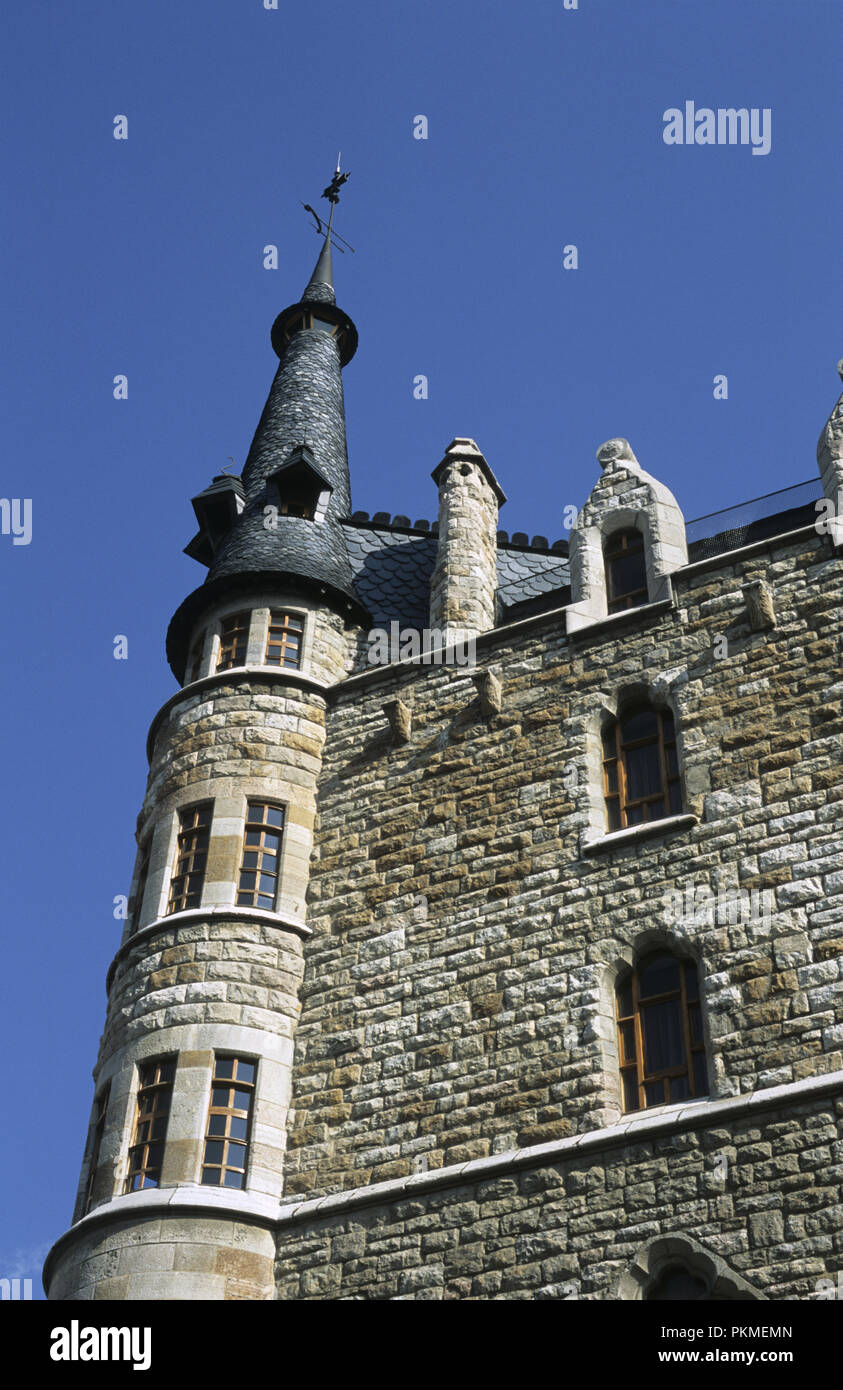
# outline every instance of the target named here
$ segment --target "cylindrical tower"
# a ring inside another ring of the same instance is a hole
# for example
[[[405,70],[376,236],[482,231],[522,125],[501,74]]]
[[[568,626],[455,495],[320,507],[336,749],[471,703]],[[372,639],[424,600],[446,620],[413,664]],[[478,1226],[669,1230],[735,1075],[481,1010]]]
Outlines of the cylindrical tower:
[[[47,1257],[44,1279],[49,1299],[272,1299],[275,1220],[280,1199],[303,942],[308,935],[305,906],[328,688],[349,670],[359,628],[370,622],[354,591],[341,523],[350,508],[341,369],[357,347],[355,325],[335,306],[328,238],[303,298],[277,318],[271,338],[280,361],[241,479],[221,476],[193,501],[200,529],[186,551],[210,567],[207,581],[180,606],[168,630],[167,655],[181,688],[157,713],[149,733],[149,784],[137,828],[138,851],[125,934],[108,974],[109,1008],[95,1072],[95,1096],[73,1224]]]

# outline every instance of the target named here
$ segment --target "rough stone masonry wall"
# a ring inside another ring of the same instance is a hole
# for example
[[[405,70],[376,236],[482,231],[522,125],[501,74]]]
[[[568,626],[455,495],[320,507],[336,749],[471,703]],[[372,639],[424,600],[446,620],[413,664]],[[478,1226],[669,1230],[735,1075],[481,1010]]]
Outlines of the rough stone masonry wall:
[[[616,1117],[616,1074],[611,1063],[611,977],[643,940],[664,939],[664,890],[691,882],[771,891],[775,909],[771,919],[690,927],[681,938],[700,962],[712,1096],[725,1097],[843,1067],[843,912],[840,633],[843,568],[826,540],[814,536],[677,576],[677,610],[615,620],[568,643],[558,622],[543,622],[483,647],[479,660],[496,664],[503,682],[503,712],[484,722],[469,674],[441,667],[394,675],[341,694],[329,718],[307,918],[316,935],[307,944],[287,1159],[286,1195],[328,1193],[592,1130]],[[583,788],[565,774],[583,755],[583,704],[646,681],[678,708],[685,801],[701,820],[692,828],[583,857]],[[772,632],[751,632],[740,588],[757,577],[773,585],[778,625]],[[413,710],[410,743],[392,745],[381,705],[397,693]],[[642,1209],[652,1193],[656,1168],[640,1181]],[[712,643],[724,635],[729,653],[718,658]]]
[[[402,1194],[395,1200],[281,1227],[276,1272],[279,1299],[612,1299],[628,1296],[629,1272],[647,1243],[681,1233],[725,1265],[757,1295],[774,1300],[816,1298],[818,1282],[843,1265],[841,1182],[843,1175],[843,1101],[826,1100],[721,1126],[618,1146],[610,1151],[464,1181],[444,1190]]]

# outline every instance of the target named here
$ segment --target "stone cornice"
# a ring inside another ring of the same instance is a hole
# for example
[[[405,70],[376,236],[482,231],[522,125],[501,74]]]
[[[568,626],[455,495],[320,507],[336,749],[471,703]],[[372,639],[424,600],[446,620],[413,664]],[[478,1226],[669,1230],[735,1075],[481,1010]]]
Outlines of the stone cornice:
[[[503,1176],[524,1169],[572,1160],[657,1137],[733,1122],[764,1111],[808,1102],[843,1091],[843,1069],[832,1073],[720,1100],[680,1103],[626,1118],[613,1125],[579,1135],[405,1177],[282,1206],[276,1224],[280,1228],[338,1214],[366,1206],[409,1198],[416,1194]]]
[[[223,672],[216,672],[180,688],[161,706],[153,718],[148,732],[146,747],[147,759],[151,763],[155,737],[164,718],[180,700],[202,694],[206,691],[225,684],[239,684],[245,682],[264,681],[269,684],[281,684],[325,695],[333,688],[326,683],[297,670],[277,669],[261,665],[230,668]]]
[[[195,1213],[252,1222],[279,1232],[288,1227],[471,1182],[500,1177],[526,1169],[590,1157],[637,1142],[693,1130],[722,1126],[763,1112],[818,1101],[843,1091],[843,1069],[735,1097],[678,1104],[631,1116],[605,1128],[427,1172],[300,1201],[278,1202],[271,1197],[185,1185],[170,1189],[151,1189],[116,1197],[93,1210],[62,1235],[49,1251],[44,1266],[43,1283],[48,1287],[56,1257],[79,1236],[111,1222]]]
[[[118,965],[123,957],[140,942],[159,932],[201,922],[224,919],[268,926],[286,932],[291,932],[305,939],[313,935],[313,929],[297,918],[285,913],[272,913],[259,909],[216,904],[204,908],[186,909],[180,912],[157,918],[133,934],[121,944],[108,969],[106,980],[106,991],[109,991]]]

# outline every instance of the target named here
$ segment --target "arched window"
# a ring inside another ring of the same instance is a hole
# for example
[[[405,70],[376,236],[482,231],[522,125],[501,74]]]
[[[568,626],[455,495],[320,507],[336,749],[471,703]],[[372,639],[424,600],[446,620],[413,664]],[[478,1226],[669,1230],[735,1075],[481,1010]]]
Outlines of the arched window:
[[[634,968],[621,975],[616,988],[616,1002],[621,1085],[624,1113],[708,1095],[708,1083],[697,970],[693,962],[678,958],[663,949],[649,954]]]
[[[605,726],[603,733],[604,788],[609,832],[661,819],[681,812],[681,793],[673,715],[667,710],[657,710],[645,704],[635,704]]]
[[[611,614],[647,603],[648,595],[643,534],[634,528],[611,533],[604,546],[607,598],[607,612]]]
[[[663,1269],[644,1294],[644,1301],[708,1301],[710,1297],[709,1289],[706,1281],[680,1263],[676,1263]]]

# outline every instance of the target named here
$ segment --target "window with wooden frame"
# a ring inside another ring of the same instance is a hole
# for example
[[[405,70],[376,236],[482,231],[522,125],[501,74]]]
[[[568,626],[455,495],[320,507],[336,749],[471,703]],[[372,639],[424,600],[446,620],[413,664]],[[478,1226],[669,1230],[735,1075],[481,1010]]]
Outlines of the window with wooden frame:
[[[604,546],[607,595],[607,611],[611,614],[646,603],[648,598],[644,544],[643,534],[633,528],[612,533],[608,538]]]
[[[638,704],[630,707],[605,726],[602,734],[604,783],[608,830],[613,831],[658,820],[681,812],[682,805],[674,718],[669,710],[658,710],[645,704]]]
[[[134,934],[138,930],[143,901],[149,870],[151,855],[151,835],[141,849],[138,866],[136,885],[130,907],[130,934]]]
[[[299,495],[297,496],[289,496],[281,500],[279,507],[280,514],[312,520],[315,513],[315,503],[312,498]]]
[[[269,624],[265,658],[265,664],[280,666],[295,669],[300,668],[305,616],[281,610],[270,610]]]
[[[251,614],[248,610],[226,615],[221,624],[220,647],[216,667],[217,671],[243,666],[246,662]]]
[[[186,670],[185,684],[189,684],[199,678],[203,660],[206,633],[204,629],[196,638],[191,649]]]
[[[280,863],[281,843],[285,812],[283,807],[267,803],[249,801],[247,808],[243,854],[238,886],[237,905],[256,907],[273,912],[276,903]]]
[[[163,1058],[144,1063],[140,1065],[136,1116],[132,1142],[129,1152],[129,1166],[125,1186],[125,1192],[159,1186],[176,1068],[176,1058]]]
[[[645,956],[636,967],[620,976],[616,990],[616,1000],[621,1087],[624,1112],[636,1111],[709,1094],[697,969],[693,962],[679,958],[667,951],[658,951]]]
[[[242,1189],[245,1184],[248,1148],[255,1087],[256,1061],[230,1056],[215,1057],[210,1103],[204,1149],[201,1183],[205,1185],[214,1185]]]
[[[93,1200],[95,1179],[98,1166],[105,1125],[110,1093],[110,1083],[108,1083],[95,1095],[92,1142],[86,1186],[83,1214],[87,1214],[91,1207]]]
[[[209,801],[182,808],[179,812],[179,831],[177,841],[176,861],[171,883],[168,914],[200,906],[207,862],[213,807],[213,803]]]

